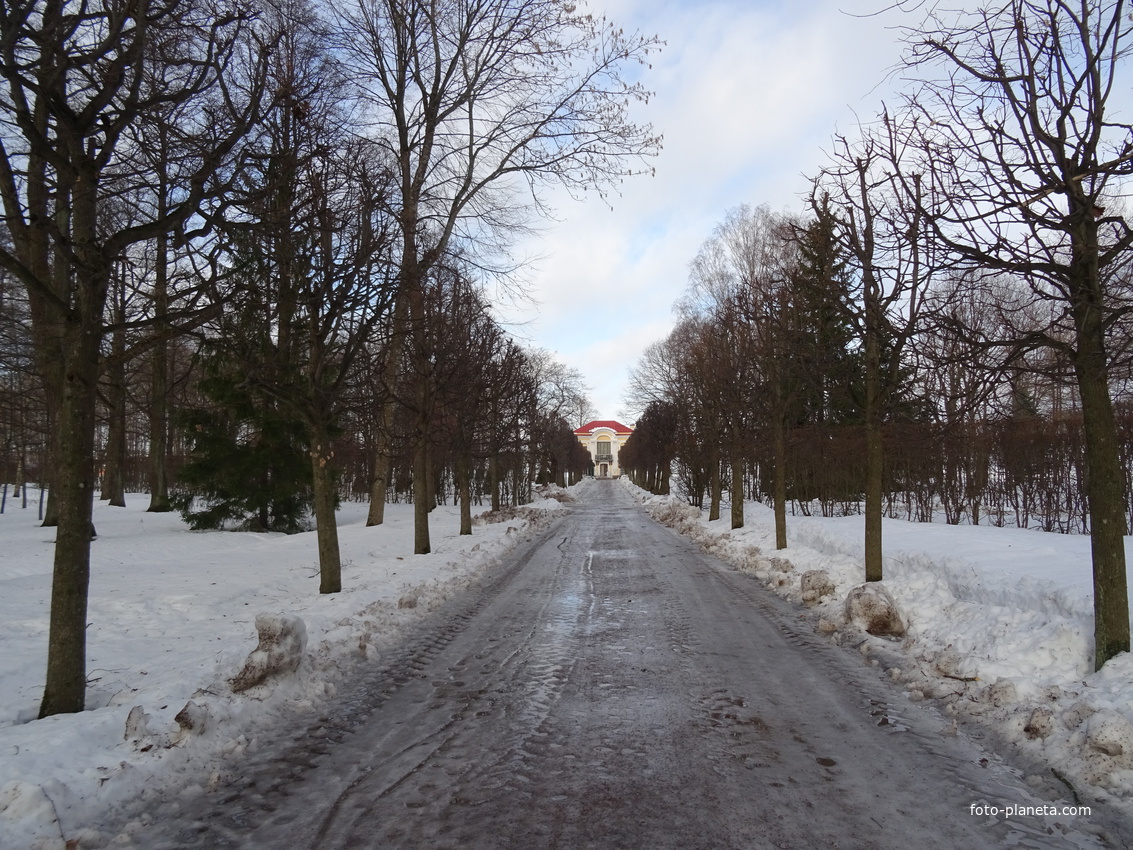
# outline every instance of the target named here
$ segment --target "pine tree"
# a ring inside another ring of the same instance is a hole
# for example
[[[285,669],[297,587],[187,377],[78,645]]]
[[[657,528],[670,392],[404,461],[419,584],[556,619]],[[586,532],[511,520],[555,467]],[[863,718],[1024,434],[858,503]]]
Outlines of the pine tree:
[[[821,208],[816,218],[797,234],[799,260],[792,286],[793,301],[797,306],[797,338],[795,346],[799,374],[807,377],[798,395],[800,402],[796,417],[797,424],[861,424],[860,404],[854,399],[861,398],[864,384],[862,356],[850,317],[851,287],[833,216]]]
[[[191,444],[192,458],[178,474],[183,490],[172,498],[175,506],[193,529],[227,528],[292,533],[307,530],[307,520],[313,504],[312,473],[306,428],[301,421],[281,410],[276,402],[250,384],[224,351],[207,347],[199,362],[205,374],[197,386],[207,404],[184,411],[178,419]]]

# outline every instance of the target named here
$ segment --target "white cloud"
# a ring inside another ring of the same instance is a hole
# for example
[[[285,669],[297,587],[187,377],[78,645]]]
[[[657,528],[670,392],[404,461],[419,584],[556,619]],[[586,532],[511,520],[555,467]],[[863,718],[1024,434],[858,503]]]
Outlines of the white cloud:
[[[636,114],[666,136],[664,150],[655,162],[657,176],[629,178],[611,198],[612,210],[596,198],[578,204],[563,196],[550,196],[560,218],[523,249],[543,257],[531,270],[525,288],[536,304],[503,310],[505,319],[525,322],[519,332],[580,370],[595,389],[593,398],[602,416],[613,416],[622,406],[626,373],[646,345],[664,336],[672,325],[671,307],[686,286],[688,263],[727,209],[745,202],[801,212],[806,174],[819,170],[833,133],[856,123],[855,110],[867,119],[881,101],[876,88],[899,55],[899,46],[881,18],[851,18],[830,2],[799,4],[735,2],[691,3],[609,0],[590,4],[626,29],[657,34],[668,43],[642,80],[656,95]],[[840,6],[863,14],[874,10],[872,4],[845,2]],[[611,368],[612,357],[623,361],[620,368]]]
[[[664,337],[672,328],[672,319],[663,319],[645,322],[629,322],[590,344],[575,350],[570,359],[571,364],[584,372],[591,388],[589,395],[599,413],[599,418],[618,418],[628,425],[636,412],[627,412],[623,397],[630,370],[636,363],[641,351],[651,343]]]

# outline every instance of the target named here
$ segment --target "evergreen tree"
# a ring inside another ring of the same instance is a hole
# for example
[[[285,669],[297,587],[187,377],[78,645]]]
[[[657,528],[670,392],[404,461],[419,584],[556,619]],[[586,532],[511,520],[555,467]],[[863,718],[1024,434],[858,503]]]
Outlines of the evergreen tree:
[[[795,416],[796,424],[830,425],[835,424],[860,424],[864,381],[862,355],[850,317],[851,283],[833,215],[821,207],[815,219],[797,233],[798,260],[792,285],[792,301],[795,305],[797,337],[793,347],[798,374],[805,377],[798,393],[799,406]]]
[[[180,470],[179,481],[184,489],[172,498],[175,506],[194,530],[228,527],[246,530],[292,533],[306,530],[306,520],[312,508],[312,474],[306,428],[302,422],[280,410],[278,404],[247,381],[245,375],[221,349],[207,347],[200,360],[204,375],[197,386],[207,404],[184,411],[178,419],[189,440],[193,458]]]

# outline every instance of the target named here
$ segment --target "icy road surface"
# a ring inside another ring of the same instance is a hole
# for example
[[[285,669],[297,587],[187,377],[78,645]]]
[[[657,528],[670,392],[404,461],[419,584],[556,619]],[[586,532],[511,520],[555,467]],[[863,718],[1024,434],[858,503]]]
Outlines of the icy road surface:
[[[795,610],[645,516],[620,487],[596,481],[545,537],[520,547],[483,590],[440,612],[336,698],[337,711],[246,758],[216,791],[166,807],[145,837],[146,847],[255,848],[866,848],[1095,847],[1088,817],[979,817],[970,813],[971,804],[1066,805],[1035,797],[1013,774],[931,711],[913,705],[862,660],[816,636]]]

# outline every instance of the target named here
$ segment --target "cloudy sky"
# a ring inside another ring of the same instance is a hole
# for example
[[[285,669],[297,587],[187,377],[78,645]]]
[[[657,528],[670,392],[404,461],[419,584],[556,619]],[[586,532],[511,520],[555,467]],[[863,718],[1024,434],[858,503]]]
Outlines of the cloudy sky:
[[[664,149],[654,163],[657,176],[628,179],[606,203],[596,196],[580,203],[552,194],[557,219],[519,249],[538,258],[525,272],[526,303],[496,304],[513,335],[527,343],[556,352],[560,360],[582,371],[600,418],[633,419],[624,401],[628,373],[647,344],[664,338],[673,325],[672,305],[686,287],[689,262],[727,210],[740,204],[767,204],[776,211],[802,212],[807,176],[822,166],[834,132],[852,133],[858,118],[871,119],[891,89],[884,81],[901,53],[894,25],[917,22],[894,12],[871,17],[887,0],[809,0],[802,2],[747,0],[590,0],[589,8],[629,30],[658,35],[667,44],[643,79],[654,95],[636,114],[664,135]]]

